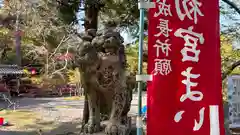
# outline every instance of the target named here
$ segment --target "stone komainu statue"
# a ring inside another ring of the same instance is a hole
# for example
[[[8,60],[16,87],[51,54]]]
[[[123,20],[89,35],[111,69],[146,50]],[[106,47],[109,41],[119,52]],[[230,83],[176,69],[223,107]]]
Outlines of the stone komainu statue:
[[[101,32],[96,32],[96,30],[91,29],[82,35],[83,43],[78,46],[77,50],[77,54],[75,60],[76,64],[80,69],[82,73],[83,83],[87,98],[88,102],[89,114],[89,118],[87,123],[85,123],[84,129],[85,133],[92,133],[99,132],[101,127],[100,126],[101,121],[100,116],[104,115],[107,116],[108,122],[105,127],[105,131],[107,135],[127,135],[129,132],[131,123],[127,115],[129,111],[132,98],[132,89],[127,89],[127,77],[125,72],[126,60],[123,43],[123,38],[121,37],[119,32],[117,32],[112,28],[108,28]]]

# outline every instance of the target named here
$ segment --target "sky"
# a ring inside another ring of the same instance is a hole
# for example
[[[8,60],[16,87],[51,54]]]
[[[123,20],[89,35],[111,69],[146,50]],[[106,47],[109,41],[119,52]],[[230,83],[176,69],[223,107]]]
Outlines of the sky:
[[[231,26],[232,25],[237,22],[240,22],[240,15],[238,13],[234,12],[235,14],[231,16],[235,19],[234,20],[230,19],[229,18],[222,15],[220,15],[220,23],[222,27],[221,28],[223,31],[224,29],[223,25]],[[232,44],[233,45],[233,49],[240,49],[240,39],[235,39]],[[227,10],[229,10],[229,6],[223,2],[220,2],[220,5]],[[235,2],[239,5],[240,5],[239,1],[237,0],[234,1],[238,1],[239,2]],[[234,11],[233,9],[230,10]]]

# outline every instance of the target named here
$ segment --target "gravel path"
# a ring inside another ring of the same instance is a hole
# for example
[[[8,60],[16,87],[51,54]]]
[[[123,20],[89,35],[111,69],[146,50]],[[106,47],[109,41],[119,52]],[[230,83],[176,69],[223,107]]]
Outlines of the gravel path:
[[[52,120],[62,122],[67,122],[72,121],[76,119],[80,119],[82,117],[82,113],[84,105],[84,103],[83,99],[77,100],[66,100],[63,98],[24,98],[20,100],[18,109],[30,110],[42,114],[42,119],[45,120]],[[136,115],[137,111],[138,102],[137,99],[137,94],[134,94],[133,97],[131,109],[129,113],[129,115]],[[143,105],[147,104],[146,103],[146,95],[147,94],[143,93]]]
[[[59,127],[57,128],[61,129],[66,128],[70,130],[71,132],[72,128],[67,126],[73,125],[76,130],[76,125],[79,125],[80,120],[82,116],[84,103],[83,99],[77,100],[67,100],[64,98],[23,98],[19,100],[19,105],[18,110],[26,110],[35,112],[41,115],[40,116],[41,121],[53,121],[56,123],[64,125],[65,126]],[[133,94],[132,106],[129,115],[136,115],[137,109],[137,94]],[[29,135],[25,132],[22,133],[18,132],[6,131],[0,128],[0,135]],[[146,95],[144,92],[143,97],[143,105],[147,104],[146,103]],[[51,132],[48,134],[56,134],[55,132]],[[1,103],[0,106],[1,108]]]
[[[83,100],[66,100],[63,98],[25,98],[20,101],[19,109],[25,109],[40,113],[42,120],[50,121],[67,122],[73,121],[73,120],[81,118],[84,102]]]

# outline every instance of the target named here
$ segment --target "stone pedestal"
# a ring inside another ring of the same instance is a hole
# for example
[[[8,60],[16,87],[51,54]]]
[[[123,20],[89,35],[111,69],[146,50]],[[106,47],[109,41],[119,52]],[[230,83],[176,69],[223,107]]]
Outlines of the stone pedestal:
[[[123,131],[123,135],[136,135],[136,130],[137,132],[136,127],[136,122],[134,118],[130,117],[128,117],[127,122],[127,124],[126,125],[122,125],[125,127],[121,130]],[[104,131],[101,132],[92,134],[81,133],[81,135],[106,135]],[[101,123],[102,127],[106,127],[107,123],[107,121],[104,121]]]

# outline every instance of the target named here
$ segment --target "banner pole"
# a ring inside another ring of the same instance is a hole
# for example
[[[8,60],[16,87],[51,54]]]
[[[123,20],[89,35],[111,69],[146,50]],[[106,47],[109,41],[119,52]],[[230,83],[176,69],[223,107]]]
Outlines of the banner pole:
[[[142,74],[143,58],[143,49],[144,33],[144,15],[145,9],[142,7],[140,7],[140,15],[139,26],[140,30],[139,39],[138,56],[138,74],[140,75]],[[137,135],[142,135],[143,130],[141,119],[142,111],[141,113],[142,103],[142,81],[138,81],[138,108],[137,125]],[[144,2],[144,0],[141,0],[140,3],[140,4]]]

